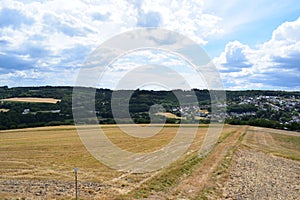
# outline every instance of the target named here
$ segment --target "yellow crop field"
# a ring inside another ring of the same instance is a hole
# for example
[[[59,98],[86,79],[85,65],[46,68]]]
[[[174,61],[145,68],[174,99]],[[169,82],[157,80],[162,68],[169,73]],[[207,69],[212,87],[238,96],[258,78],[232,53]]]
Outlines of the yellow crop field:
[[[259,128],[244,126],[237,126],[225,125],[217,144],[211,152],[205,157],[198,157],[198,151],[202,144],[208,129],[208,125],[200,125],[192,143],[184,155],[169,166],[158,171],[138,174],[114,170],[101,163],[90,154],[82,143],[74,126],[45,127],[0,131],[0,199],[8,198],[41,199],[71,199],[75,197],[74,176],[73,168],[78,167],[78,186],[80,199],[139,199],[143,198],[162,199],[174,199],[183,198],[188,199],[213,197],[211,198],[235,197],[234,190],[229,188],[246,187],[234,184],[239,181],[234,179],[237,173],[246,173],[245,177],[253,176],[250,170],[259,170],[263,173],[268,173],[264,167],[252,169],[250,164],[249,169],[245,171],[235,168],[244,163],[243,157],[256,160],[260,162],[271,159],[273,167],[278,168],[283,161],[272,160],[275,155],[287,161],[293,173],[300,173],[292,169],[299,167],[299,134],[292,132],[281,132],[277,130]],[[154,151],[162,148],[168,144],[178,132],[178,125],[167,125],[158,133],[152,137],[140,138],[133,137],[123,133],[117,125],[102,125],[101,128],[113,144],[125,150],[136,153],[142,153]],[[188,134],[193,125],[185,125],[182,129]],[[256,185],[253,189],[259,192],[261,188]],[[264,198],[263,193],[257,193],[258,197]],[[89,128],[99,129],[97,124]],[[276,188],[280,191],[281,184]],[[130,129],[130,125],[121,125],[126,126]]]
[[[54,104],[61,101],[62,100],[51,98],[43,98],[27,97],[17,97],[13,98],[9,98],[0,100],[2,101],[6,101],[23,102],[40,103],[50,103]]]
[[[160,113],[156,113],[156,115],[165,116],[167,118],[182,119],[182,117],[179,117],[172,113],[166,112],[158,112]]]

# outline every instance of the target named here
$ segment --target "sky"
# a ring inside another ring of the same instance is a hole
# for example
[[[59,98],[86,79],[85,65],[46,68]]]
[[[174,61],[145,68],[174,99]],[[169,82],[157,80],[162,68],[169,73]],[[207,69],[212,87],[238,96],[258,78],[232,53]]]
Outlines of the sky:
[[[219,74],[224,88],[230,90],[262,89],[281,90],[300,90],[300,0],[255,0],[251,1],[233,0],[166,0],[162,1],[114,0],[68,0],[30,1],[0,0],[0,85],[6,85],[10,87],[56,85],[72,86],[77,84],[78,75],[89,57],[98,47],[115,36],[137,29],[155,27],[177,32],[192,40],[207,53]],[[182,81],[188,83],[191,88],[203,88],[207,87],[204,76],[196,72],[189,62],[181,57],[171,52],[145,49],[127,53],[110,63],[110,67],[98,81],[98,87],[115,89],[124,78],[131,78],[138,77],[142,80],[154,79],[146,88],[164,88],[154,78],[163,75],[168,82]],[[162,67],[157,66],[165,66],[169,69]]]

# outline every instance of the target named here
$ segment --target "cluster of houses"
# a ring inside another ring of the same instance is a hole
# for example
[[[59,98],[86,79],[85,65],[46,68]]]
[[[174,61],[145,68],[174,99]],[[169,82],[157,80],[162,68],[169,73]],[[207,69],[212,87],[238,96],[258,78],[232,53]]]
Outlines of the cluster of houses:
[[[279,120],[283,123],[288,124],[296,122],[296,123],[300,123],[300,98],[293,96],[288,97],[286,96],[273,96],[259,95],[254,97],[246,96],[239,96],[239,97],[229,101],[225,104],[221,104],[216,107],[218,107],[217,112],[211,113],[210,111],[211,105],[201,105],[201,107],[194,105],[188,105],[180,106],[172,108],[172,113],[178,116],[186,119],[198,119],[209,120],[214,119],[219,121],[227,118],[241,118],[246,116],[250,116],[256,117],[258,111],[264,111],[273,113],[280,112],[285,113],[285,120]],[[239,112],[226,111],[226,107],[234,106],[250,105],[256,108],[257,111],[250,110],[252,111],[247,110]],[[60,110],[49,110],[47,111],[39,111],[45,113],[60,113]],[[30,109],[24,109],[23,114],[35,114],[38,112],[31,112]]]
[[[269,109],[274,112],[278,112],[280,111],[288,113],[289,114],[291,119],[284,123],[291,123],[296,122],[300,123],[300,99],[295,97],[295,96],[286,97],[278,96],[267,96],[259,95],[261,96],[253,97],[255,98],[251,97],[242,96],[239,98],[240,100],[239,104],[250,104],[255,106],[260,110],[267,111],[265,110]],[[257,114],[254,112],[250,112],[252,113],[242,113],[245,115],[253,115]]]
[[[253,97],[241,96],[235,100],[229,101],[224,105],[220,105],[221,108],[227,107],[233,105],[241,105],[241,106],[245,104],[255,106],[259,112],[259,110],[265,111],[270,110],[272,112],[278,112],[280,111],[288,113],[289,117],[289,120],[283,123],[291,123],[295,122],[300,123],[300,99],[293,96],[288,97],[276,96],[268,96],[261,95]],[[213,115],[213,114],[208,111],[210,106],[211,105],[204,105],[199,110],[199,106],[189,106],[175,107],[172,109],[172,113],[178,113],[180,112],[183,117],[194,116],[203,119],[212,119],[210,118],[219,119],[238,117],[251,116],[256,117],[256,111],[234,112],[227,112],[223,109],[225,111],[218,112]]]
[[[38,113],[38,112],[43,113],[59,113],[62,111],[60,110],[51,110],[41,111],[35,112],[31,112],[29,108],[28,110],[27,108],[23,110],[22,114],[25,115],[31,113],[29,114],[34,114],[34,115]]]

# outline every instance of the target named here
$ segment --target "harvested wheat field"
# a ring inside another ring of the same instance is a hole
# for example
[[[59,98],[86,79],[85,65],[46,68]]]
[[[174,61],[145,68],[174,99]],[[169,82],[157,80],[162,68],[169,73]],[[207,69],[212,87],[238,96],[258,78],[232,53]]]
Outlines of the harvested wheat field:
[[[300,138],[298,133],[243,126],[224,126],[222,134],[213,150],[204,157],[198,157],[198,151],[209,127],[204,125],[199,127],[193,142],[185,154],[172,164],[161,170],[149,173],[135,174],[116,171],[102,164],[89,153],[83,145],[74,126],[47,127],[4,131],[0,131],[0,199],[70,199],[75,198],[74,177],[73,169],[78,166],[79,195],[80,199],[247,199],[277,199],[283,197],[287,199],[295,199],[299,196],[300,164]],[[131,152],[141,153],[150,152],[162,148],[172,140],[177,132],[179,126],[173,125],[165,126],[159,133],[152,137],[146,138],[136,138],[126,135],[115,125],[102,126],[102,129],[110,140],[116,145]],[[188,134],[191,126],[187,125],[183,129]]]
[[[9,98],[0,100],[3,101],[8,101],[21,102],[38,103],[49,103],[54,104],[61,101],[62,100],[51,98],[43,98],[27,97],[17,97],[13,98]]]
[[[168,112],[159,112],[155,114],[157,115],[164,116],[168,118],[177,119],[183,119],[183,117],[179,117],[172,113]]]

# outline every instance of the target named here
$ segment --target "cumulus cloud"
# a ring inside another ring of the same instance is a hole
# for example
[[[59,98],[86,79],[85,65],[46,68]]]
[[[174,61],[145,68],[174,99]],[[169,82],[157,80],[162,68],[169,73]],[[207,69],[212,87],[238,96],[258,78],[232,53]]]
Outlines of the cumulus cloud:
[[[248,68],[252,66],[253,65],[250,60],[251,59],[247,56],[250,54],[251,50],[247,45],[242,44],[238,41],[233,41],[235,42],[229,42],[226,46],[224,51],[220,56],[220,57],[215,59],[215,62],[219,64],[218,66],[220,71],[223,72],[236,72],[240,71],[244,68]]]
[[[91,51],[108,39],[120,33],[139,27],[159,27],[178,32],[205,46],[213,38],[219,38],[236,30],[247,23],[254,22],[268,15],[273,17],[273,13],[281,11],[288,13],[287,5],[293,11],[299,9],[298,5],[292,6],[294,1],[290,1],[285,5],[269,0],[256,2],[241,2],[237,0],[228,1],[178,0],[153,1],[125,0],[103,0],[99,1],[83,0],[22,1],[12,0],[1,0],[0,5],[0,60],[1,84],[11,86],[44,84],[67,85],[73,85],[77,72]],[[251,44],[244,44],[238,41],[229,42],[221,55],[214,60],[223,77],[226,86],[233,89],[248,88],[298,89],[299,87],[300,30],[299,20],[283,23],[274,31],[270,40],[263,43],[254,48]],[[180,66],[181,73],[187,73],[183,68],[187,66],[174,59],[145,53],[144,62],[140,57],[131,58],[116,70],[113,75],[117,76],[119,71],[134,63],[153,62],[175,67]],[[168,45],[173,38],[168,37],[165,39],[152,42],[158,42],[162,45]],[[196,76],[191,83],[198,87]],[[270,9],[266,10],[264,5],[270,5]],[[193,73],[186,76],[194,77]]]
[[[120,85],[120,82],[128,81],[128,83],[140,82],[141,80],[149,81],[145,85],[140,85],[140,87],[150,88],[154,85],[160,85],[160,83],[168,83],[169,87],[168,89],[175,89],[182,88],[180,89],[197,88],[206,88],[205,81],[199,72],[198,73],[194,67],[187,63],[187,61],[173,54],[156,50],[145,50],[141,51],[136,51],[126,55],[118,59],[107,69],[106,69],[102,75],[100,83],[99,83],[101,87],[108,87],[114,89],[118,86],[120,88],[124,89],[130,85]],[[152,81],[149,87],[149,83],[150,79]],[[130,88],[131,89],[137,89],[135,88]],[[181,85],[183,87],[178,87]]]
[[[29,25],[33,24],[34,20],[31,18],[27,17],[23,14],[19,12],[19,11],[15,9],[3,8],[0,12],[0,27],[11,27],[16,28],[23,24],[25,24]]]
[[[171,30],[179,32],[189,37],[199,43],[203,45],[207,43],[206,38],[212,35],[215,35],[223,33],[223,29],[219,27],[219,22],[223,20],[215,15],[204,12],[204,1],[198,1],[194,0],[190,1],[181,1],[168,0],[164,1],[140,1],[143,3],[137,3],[136,5],[139,12],[138,13],[139,25],[146,27],[159,25],[161,27]]]
[[[247,88],[266,89],[300,89],[300,17],[297,20],[281,24],[277,29],[273,31],[272,38],[268,41],[257,46],[257,48],[252,48],[237,41],[231,42],[226,45],[224,52],[222,52],[220,56],[214,59],[214,61],[222,73],[222,76],[226,86],[232,89],[243,89]]]
[[[179,32],[191,38],[200,44],[207,44],[206,38],[212,35],[222,32],[218,25],[220,18],[214,15],[203,12],[203,2],[195,0],[189,1],[170,0],[157,2],[129,0],[127,1],[111,0],[91,1],[83,0],[61,1],[57,0],[49,1],[28,1],[2,0],[0,4],[0,57],[1,61],[0,70],[2,74],[10,78],[14,70],[28,70],[28,74],[32,74],[30,70],[43,71],[48,71],[46,78],[51,75],[52,70],[56,69],[62,73],[69,69],[78,69],[84,61],[86,57],[90,52],[104,41],[113,36],[136,27],[160,27]],[[28,79],[30,76],[19,76],[19,78]],[[14,86],[21,84],[21,83],[10,84]],[[57,74],[52,74],[53,78]],[[46,73],[40,73],[41,76]]]

